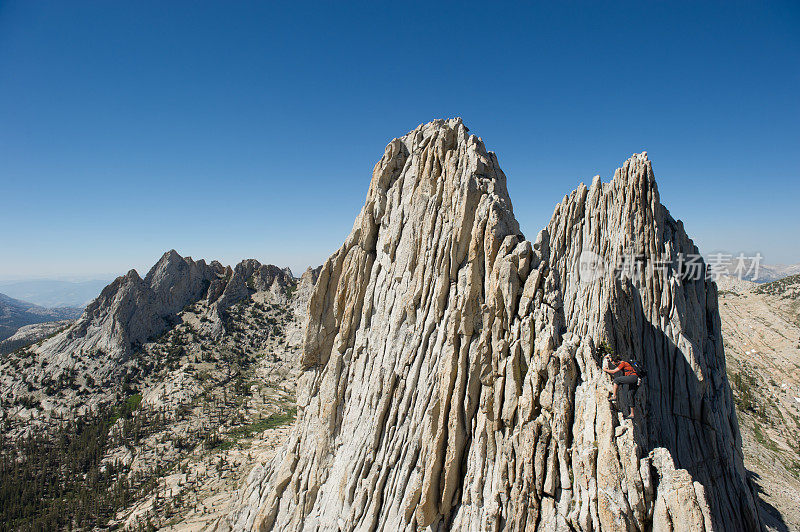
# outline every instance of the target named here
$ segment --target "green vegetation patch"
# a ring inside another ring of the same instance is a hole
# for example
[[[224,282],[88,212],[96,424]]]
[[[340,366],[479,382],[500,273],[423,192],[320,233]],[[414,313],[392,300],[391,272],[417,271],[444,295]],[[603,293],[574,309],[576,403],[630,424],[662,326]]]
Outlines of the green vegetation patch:
[[[141,395],[134,394],[118,405],[103,408],[96,412],[60,426],[51,435],[35,433],[13,441],[3,433],[0,437],[0,530],[80,530],[104,529],[120,510],[126,508],[137,498],[151,491],[155,486],[155,476],[129,475],[126,467],[119,463],[102,461],[107,452],[117,444],[111,430],[114,421],[123,418],[123,425],[119,438],[128,445],[136,445],[144,438],[163,429],[166,421],[162,418],[147,419],[131,414],[140,407]]]
[[[296,408],[292,408],[287,411],[274,414],[268,417],[250,423],[236,428],[229,434],[237,439],[244,438],[251,438],[254,434],[262,432],[266,430],[280,427],[285,425],[290,424],[294,421],[296,414]]]
[[[786,292],[792,287],[796,287],[800,288],[800,274],[790,276],[768,283],[764,284],[755,289],[755,293],[780,296],[787,296]],[[799,296],[795,295],[795,299]]]
[[[764,447],[775,453],[779,453],[780,449],[774,441],[768,437],[764,435],[758,423],[754,423],[754,428],[753,430],[755,439]]]
[[[292,423],[296,416],[296,407],[291,407],[286,411],[274,414],[269,416],[235,428],[227,434],[223,436],[215,434],[209,435],[204,442],[205,447],[210,450],[227,450],[231,448],[240,440],[253,438],[253,436],[266,430],[281,427]]]
[[[767,420],[767,414],[764,406],[760,404],[757,398],[757,389],[756,391],[757,380],[754,376],[743,371],[740,371],[729,375],[734,392],[734,401],[738,410],[750,413],[757,416],[763,420]]]
[[[292,284],[288,285],[286,289],[288,298],[290,298],[291,299],[294,295],[298,287],[296,282],[295,284]]]

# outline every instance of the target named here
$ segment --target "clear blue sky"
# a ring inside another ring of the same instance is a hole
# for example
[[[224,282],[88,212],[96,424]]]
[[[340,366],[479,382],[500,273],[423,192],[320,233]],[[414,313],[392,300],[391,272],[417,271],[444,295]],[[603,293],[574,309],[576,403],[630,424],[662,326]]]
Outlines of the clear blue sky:
[[[299,270],[320,263],[343,242],[363,202],[373,166],[388,141],[433,118],[458,116],[498,154],[523,231],[533,238],[566,192],[598,173],[607,180],[631,153],[647,150],[653,162],[663,201],[704,251],[761,251],[767,263],[800,262],[800,133],[800,4],[796,2],[540,2],[520,4],[414,3],[312,3],[132,1],[128,2],[0,1],[0,277],[119,274],[132,267],[145,271],[166,249],[232,264],[247,256]]]

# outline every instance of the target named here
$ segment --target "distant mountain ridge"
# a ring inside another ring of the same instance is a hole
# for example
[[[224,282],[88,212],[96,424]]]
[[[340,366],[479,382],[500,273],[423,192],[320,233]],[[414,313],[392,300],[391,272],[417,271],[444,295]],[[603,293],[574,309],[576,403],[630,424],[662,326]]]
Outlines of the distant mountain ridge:
[[[0,282],[0,292],[4,293],[13,298],[33,303],[47,308],[68,307],[82,308],[89,304],[102,290],[106,285],[110,283],[112,279],[97,279],[82,281],[70,281],[54,279],[26,279],[22,280]]]
[[[19,300],[0,293],[0,340],[4,340],[12,335],[20,328],[26,325],[54,321],[75,319],[82,313],[81,309],[75,308],[46,308],[24,301]]]
[[[784,264],[766,264],[760,263],[756,269],[752,263],[752,258],[747,260],[744,269],[740,272],[736,272],[737,262],[735,258],[723,268],[723,272],[727,272],[727,275],[741,280],[759,283],[767,283],[782,279],[790,276],[800,274],[800,263],[792,264],[788,265]]]
[[[759,282],[768,282],[778,280],[787,277],[800,274],[800,263],[795,264],[787,265],[780,264],[770,265],[764,265],[764,274],[759,276],[760,277]]]
[[[0,355],[11,353],[16,350],[45,339],[63,330],[73,324],[75,320],[59,320],[32,324],[21,327],[12,335],[4,340],[0,341]]]

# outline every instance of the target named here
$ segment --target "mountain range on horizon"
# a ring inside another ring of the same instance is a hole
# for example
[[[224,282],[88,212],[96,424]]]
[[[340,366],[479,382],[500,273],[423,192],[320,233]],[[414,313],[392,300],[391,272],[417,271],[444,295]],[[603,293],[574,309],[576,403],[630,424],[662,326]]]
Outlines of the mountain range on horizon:
[[[18,300],[0,292],[0,341],[10,337],[19,329],[24,326],[41,323],[75,319],[83,312],[82,308],[67,307],[45,308],[26,301]]]
[[[83,308],[99,295],[103,288],[111,282],[113,278],[101,278],[88,280],[74,281],[46,278],[18,278],[13,280],[0,281],[0,291],[10,297],[48,308],[66,307]]]
[[[100,293],[113,279],[97,279],[74,281],[51,278],[20,278],[11,280],[0,281],[0,292],[9,297],[44,308],[83,308],[96,298]],[[800,262],[793,264],[774,264],[760,263],[757,271],[743,271],[742,280],[760,283],[766,283],[800,273]],[[732,261],[726,269],[728,275],[735,276],[735,265]]]

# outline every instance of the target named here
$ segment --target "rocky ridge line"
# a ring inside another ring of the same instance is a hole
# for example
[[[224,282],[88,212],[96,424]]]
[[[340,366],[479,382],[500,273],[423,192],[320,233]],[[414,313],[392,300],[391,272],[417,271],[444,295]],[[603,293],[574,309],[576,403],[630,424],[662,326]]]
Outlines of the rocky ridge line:
[[[298,421],[286,445],[272,463],[252,471],[240,506],[218,529],[340,530],[373,529],[589,530],[758,529],[760,524],[742,462],[741,443],[727,378],[714,283],[684,280],[673,270],[661,277],[634,270],[621,278],[610,269],[589,280],[578,279],[581,253],[589,249],[607,265],[631,251],[651,261],[666,254],[674,265],[678,254],[698,251],[681,227],[661,204],[647,154],[633,155],[606,185],[598,179],[566,196],[533,244],[521,236],[496,156],[457,119],[433,121],[390,143],[374,170],[365,205],[344,245],[325,263],[311,298],[298,395]],[[635,405],[647,416],[635,426],[612,411],[606,397],[608,386],[596,345],[603,341],[647,367],[650,376]]]
[[[24,348],[10,355],[0,363],[0,381],[3,385],[1,417],[46,422],[49,418],[64,419],[117,399],[125,387],[135,388],[162,360],[151,359],[143,347],[181,322],[180,313],[192,305],[203,303],[203,318],[197,325],[197,334],[217,342],[226,332],[232,307],[256,293],[262,293],[271,301],[288,303],[292,292],[298,285],[290,270],[262,264],[252,259],[243,261],[233,268],[223,266],[218,262],[195,261],[190,257],[181,257],[174,249],[163,255],[142,280],[134,269],[113,281],[90,303],[77,321],[66,329],[36,345]],[[77,393],[66,396],[47,394],[45,389],[73,387]],[[40,403],[39,407],[31,406],[31,401]],[[307,281],[298,284],[308,286]]]

